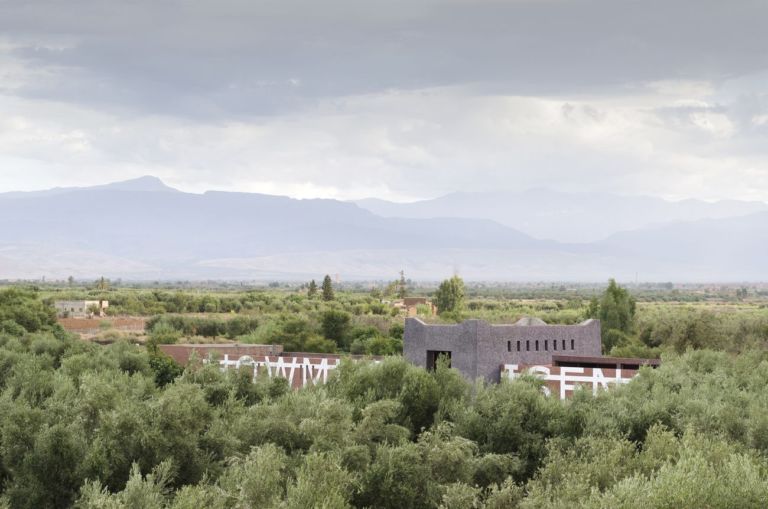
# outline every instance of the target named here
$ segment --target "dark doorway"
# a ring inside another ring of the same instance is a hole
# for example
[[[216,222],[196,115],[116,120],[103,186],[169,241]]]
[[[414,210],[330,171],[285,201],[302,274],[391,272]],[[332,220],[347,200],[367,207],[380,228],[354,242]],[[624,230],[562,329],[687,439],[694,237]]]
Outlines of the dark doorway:
[[[451,351],[439,351],[427,350],[427,361],[426,365],[427,369],[431,371],[435,370],[437,363],[438,359],[442,357],[447,360],[447,365],[450,369],[451,365]]]

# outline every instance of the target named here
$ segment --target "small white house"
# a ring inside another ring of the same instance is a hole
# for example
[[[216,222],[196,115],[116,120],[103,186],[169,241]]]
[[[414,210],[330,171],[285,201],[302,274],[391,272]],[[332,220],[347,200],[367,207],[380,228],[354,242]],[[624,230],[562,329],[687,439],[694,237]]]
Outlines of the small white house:
[[[91,318],[95,316],[101,317],[105,316],[106,310],[109,306],[108,300],[80,300],[78,301],[55,301],[54,306],[59,317],[82,318]]]

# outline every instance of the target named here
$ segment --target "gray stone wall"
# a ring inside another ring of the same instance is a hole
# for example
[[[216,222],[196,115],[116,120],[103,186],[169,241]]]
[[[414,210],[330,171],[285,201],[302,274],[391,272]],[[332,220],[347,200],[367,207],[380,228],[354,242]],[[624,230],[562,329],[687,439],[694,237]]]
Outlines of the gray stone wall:
[[[404,355],[411,363],[427,368],[428,351],[451,351],[451,365],[472,380],[481,377],[489,381],[498,381],[501,364],[552,364],[552,355],[601,356],[600,320],[588,320],[578,325],[492,325],[480,320],[467,320],[457,325],[437,325],[427,324],[417,318],[407,318],[405,323],[404,344]]]

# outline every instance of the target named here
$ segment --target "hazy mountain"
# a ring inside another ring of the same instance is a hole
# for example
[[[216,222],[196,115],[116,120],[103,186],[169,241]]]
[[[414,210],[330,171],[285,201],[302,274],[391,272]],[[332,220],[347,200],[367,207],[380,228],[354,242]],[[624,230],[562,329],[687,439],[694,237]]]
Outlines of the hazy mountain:
[[[166,185],[159,178],[151,176],[146,176],[131,180],[84,188],[80,187],[59,187],[48,190],[24,192],[16,192],[0,193],[0,199],[7,198],[28,198],[35,197],[50,196],[85,190],[94,191],[104,190],[123,191],[162,192],[179,192],[179,191]]]
[[[674,202],[651,197],[635,196],[621,196],[603,193],[565,193],[542,189],[520,192],[454,193],[436,199],[407,203],[396,203],[373,199],[360,200],[355,203],[376,214],[385,217],[429,218],[438,217],[458,217],[490,219],[537,238],[552,239],[564,242],[590,242],[603,239],[614,233],[646,227],[656,224],[711,218],[735,217],[768,210],[768,204],[763,202],[721,201],[712,203],[696,200],[687,200]]]
[[[680,274],[697,274],[699,279],[721,279],[727,275],[729,279],[768,279],[768,272],[764,253],[768,252],[768,212],[761,212],[741,217],[703,220],[665,225],[628,232],[617,233],[594,245],[598,251],[620,258],[632,257],[637,263],[636,271],[651,272],[659,265],[679,266]]]
[[[95,188],[59,190],[53,193],[28,193],[24,195],[0,196],[0,245],[6,257],[5,267],[0,266],[0,277],[14,277],[9,267],[17,266],[24,259],[11,262],[9,253],[28,253],[35,248],[52,256],[59,252],[92,253],[104,260],[132,260],[143,271],[165,273],[169,275],[194,273],[198,264],[206,260],[281,255],[300,252],[354,250],[484,248],[492,249],[545,248],[554,243],[540,241],[488,220],[462,219],[413,219],[381,218],[352,204],[331,200],[301,200],[257,194],[210,192],[201,195],[178,192],[157,192],[168,189],[158,180],[142,180]],[[43,262],[39,270],[43,274],[47,268]]]
[[[94,188],[58,190],[52,192],[0,195],[0,278],[53,278],[106,276],[141,279],[265,279],[270,278],[301,279],[337,273],[348,279],[376,279],[393,277],[403,268],[411,278],[438,279],[457,271],[467,279],[504,280],[603,280],[613,276],[623,280],[634,279],[636,272],[642,280],[732,280],[765,279],[763,254],[768,248],[768,211],[738,217],[682,222],[615,234],[599,242],[574,244],[540,240],[490,220],[467,218],[384,218],[354,204],[330,200],[302,200],[258,194],[212,192],[193,194],[175,191],[156,179],[146,178]],[[563,217],[556,209],[551,216]]]

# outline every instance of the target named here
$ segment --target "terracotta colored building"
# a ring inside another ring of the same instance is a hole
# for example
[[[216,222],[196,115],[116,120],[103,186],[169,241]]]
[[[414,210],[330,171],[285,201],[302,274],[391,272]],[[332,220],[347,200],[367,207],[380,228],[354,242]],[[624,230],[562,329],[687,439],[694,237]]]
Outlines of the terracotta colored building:
[[[283,349],[282,345],[226,344],[168,344],[166,345],[159,345],[160,350],[164,353],[170,356],[178,363],[182,365],[186,365],[193,353],[201,360],[230,358],[237,359],[247,356],[253,357],[278,356],[282,353]]]
[[[429,314],[433,316],[437,314],[437,308],[430,300],[424,297],[406,297],[404,299],[393,301],[392,306],[402,311],[409,317],[416,317],[418,314],[418,306],[424,306],[429,310]]]

